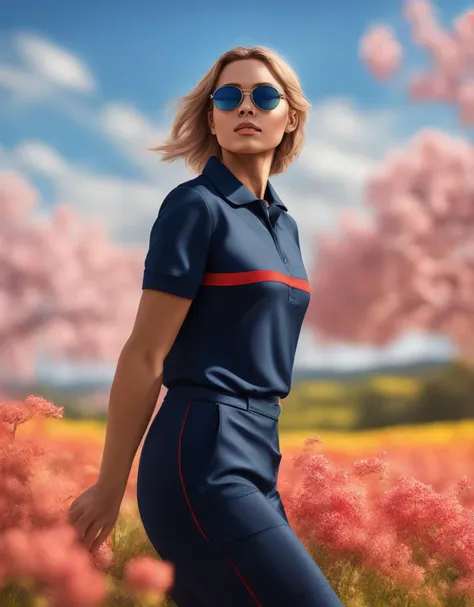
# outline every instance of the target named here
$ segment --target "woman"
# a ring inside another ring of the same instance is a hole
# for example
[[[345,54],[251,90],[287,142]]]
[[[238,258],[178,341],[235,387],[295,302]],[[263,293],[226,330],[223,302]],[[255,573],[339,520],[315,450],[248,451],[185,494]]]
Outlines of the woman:
[[[143,279],[143,292],[132,334],[121,352],[111,392],[105,447],[98,481],[71,505],[70,516],[87,548],[94,548],[106,538],[115,523],[134,455],[150,420],[163,383],[169,390],[146,436],[140,458],[137,487],[139,511],[146,533],[160,556],[175,566],[175,583],[169,595],[179,607],[331,607],[343,605],[289,525],[276,485],[280,461],[278,422],[281,409],[279,399],[289,394],[296,346],[311,294],[300,249],[297,225],[267,178],[281,172],[300,154],[308,105],[296,75],[271,49],[238,47],[224,54],[184,100],[174,122],[171,139],[158,148],[166,162],[182,157],[198,176],[177,186],[165,198],[152,228]]]

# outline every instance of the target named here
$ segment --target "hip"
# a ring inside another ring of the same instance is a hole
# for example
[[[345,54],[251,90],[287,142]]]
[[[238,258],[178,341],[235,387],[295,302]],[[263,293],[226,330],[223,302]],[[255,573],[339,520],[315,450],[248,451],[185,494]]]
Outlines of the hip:
[[[168,391],[145,439],[140,460],[142,480],[146,471],[146,476],[168,492],[178,483],[186,483],[187,490],[198,502],[209,503],[217,499],[234,499],[256,489],[267,495],[273,491],[276,485],[281,456],[278,429],[278,421],[281,411],[278,398],[264,399],[247,395],[234,395],[203,387],[174,387]]]

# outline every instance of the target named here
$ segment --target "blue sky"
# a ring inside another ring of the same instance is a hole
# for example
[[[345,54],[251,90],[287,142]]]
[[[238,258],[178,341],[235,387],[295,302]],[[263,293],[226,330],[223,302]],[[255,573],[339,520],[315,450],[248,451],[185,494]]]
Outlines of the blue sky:
[[[0,168],[13,167],[27,175],[42,194],[41,210],[45,213],[56,203],[67,200],[85,214],[96,214],[109,226],[112,237],[121,242],[146,245],[151,223],[167,191],[190,176],[182,164],[164,165],[144,149],[165,135],[173,116],[169,103],[190,90],[221,53],[237,45],[264,45],[275,49],[295,67],[313,109],[309,121],[307,150],[287,173],[272,180],[299,224],[307,266],[313,262],[311,242],[315,233],[334,228],[338,210],[348,207],[364,215],[360,192],[365,178],[392,146],[403,145],[419,129],[429,125],[461,134],[453,109],[434,105],[416,107],[409,104],[403,86],[404,77],[427,61],[420,51],[408,45],[401,75],[385,86],[372,79],[358,57],[358,41],[368,26],[378,21],[390,24],[404,43],[409,39],[408,27],[401,17],[401,0],[324,0],[211,2],[207,0],[160,3],[150,0],[67,3],[57,0],[3,0],[0,30]],[[331,366],[354,366],[381,359],[402,360],[435,351],[443,355],[450,351],[444,340],[408,335],[382,352],[371,349],[341,345],[328,350],[320,347],[305,329],[298,352],[297,366],[318,366],[328,361]],[[447,23],[470,6],[466,2],[451,0],[436,3],[442,22]]]

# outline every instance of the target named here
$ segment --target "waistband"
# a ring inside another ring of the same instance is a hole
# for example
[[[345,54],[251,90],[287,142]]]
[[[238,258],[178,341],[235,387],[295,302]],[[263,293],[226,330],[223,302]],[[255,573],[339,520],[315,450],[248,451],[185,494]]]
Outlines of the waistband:
[[[175,397],[186,399],[197,399],[210,400],[220,404],[227,405],[240,409],[253,412],[278,420],[281,412],[281,407],[278,397],[262,397],[245,394],[239,395],[221,391],[210,387],[200,386],[174,386],[169,388],[166,396]]]

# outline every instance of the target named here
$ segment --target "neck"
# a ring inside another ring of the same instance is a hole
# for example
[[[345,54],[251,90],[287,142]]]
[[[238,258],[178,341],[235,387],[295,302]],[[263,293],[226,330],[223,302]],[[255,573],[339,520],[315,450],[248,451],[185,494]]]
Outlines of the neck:
[[[269,177],[272,160],[272,156],[267,153],[257,154],[238,154],[222,149],[222,162],[234,175],[239,181],[243,184],[258,198],[263,200]]]

